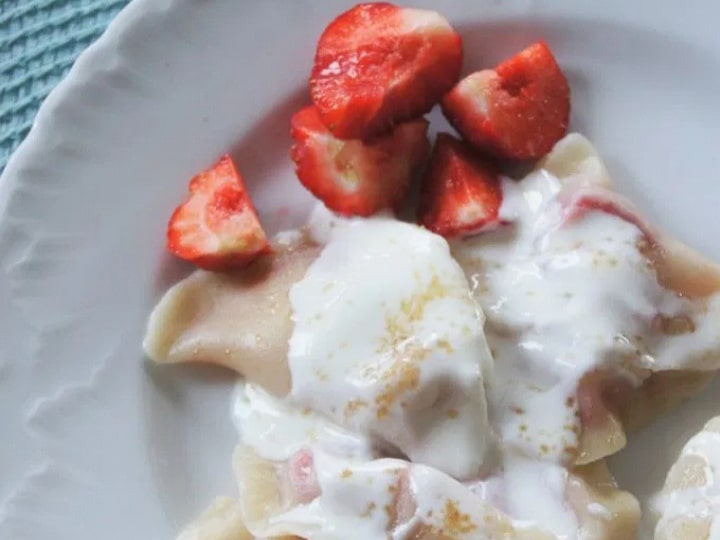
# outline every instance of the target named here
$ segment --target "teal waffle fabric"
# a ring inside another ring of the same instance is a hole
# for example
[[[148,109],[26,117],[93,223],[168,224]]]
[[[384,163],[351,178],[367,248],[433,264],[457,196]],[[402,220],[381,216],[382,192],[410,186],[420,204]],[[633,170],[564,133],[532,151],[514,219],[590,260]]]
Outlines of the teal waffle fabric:
[[[129,0],[0,0],[0,170],[2,170],[9,156],[26,135],[39,106],[48,93],[67,72],[78,55],[101,34],[109,22]]]

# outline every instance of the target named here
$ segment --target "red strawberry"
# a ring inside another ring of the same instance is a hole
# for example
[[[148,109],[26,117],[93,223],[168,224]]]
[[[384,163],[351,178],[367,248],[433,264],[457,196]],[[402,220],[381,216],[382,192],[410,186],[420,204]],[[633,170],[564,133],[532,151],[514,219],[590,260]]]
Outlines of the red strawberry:
[[[432,11],[397,7],[388,3],[367,3],[357,5],[339,16],[329,24],[319,39],[310,81],[311,95],[324,123],[336,137],[344,139],[365,139],[387,131],[396,123],[416,118],[429,111],[458,80],[462,62],[462,40],[444,17]]]
[[[443,113],[463,137],[481,150],[503,158],[524,159],[538,158],[549,152],[555,143],[566,134],[570,110],[570,90],[566,79],[548,46],[543,42],[538,42],[498,65],[494,70],[478,71],[461,80],[442,101]]]
[[[475,232],[489,225],[499,223],[499,211],[502,200],[502,192],[498,174],[491,165],[478,159],[466,144],[445,133],[440,133],[437,137],[431,160],[430,166],[422,187],[418,209],[418,221],[428,229],[446,237]]]
[[[189,183],[189,198],[175,210],[170,219],[167,230],[167,246],[169,251],[181,258],[189,261],[202,268],[214,270],[243,266],[261,254],[269,252],[268,242],[243,182],[230,157],[225,155],[214,165],[193,178]]]
[[[295,162],[297,175],[303,185],[331,209],[339,214],[368,216],[384,208],[397,206],[406,194],[413,173],[426,158],[430,150],[427,135],[428,122],[422,119],[397,125],[393,131],[370,142],[336,139],[321,121],[317,110],[313,105],[296,112],[291,121],[291,133],[295,142],[291,150],[291,158]]]

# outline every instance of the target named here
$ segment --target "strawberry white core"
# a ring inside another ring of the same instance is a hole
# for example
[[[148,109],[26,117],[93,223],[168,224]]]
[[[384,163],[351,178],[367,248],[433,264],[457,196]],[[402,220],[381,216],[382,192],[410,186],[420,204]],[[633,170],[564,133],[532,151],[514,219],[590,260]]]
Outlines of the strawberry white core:
[[[433,11],[409,8],[402,8],[399,13],[401,21],[401,29],[409,34],[413,34],[417,32],[424,33],[436,32],[441,33],[452,33],[453,30],[448,21],[438,13]]]

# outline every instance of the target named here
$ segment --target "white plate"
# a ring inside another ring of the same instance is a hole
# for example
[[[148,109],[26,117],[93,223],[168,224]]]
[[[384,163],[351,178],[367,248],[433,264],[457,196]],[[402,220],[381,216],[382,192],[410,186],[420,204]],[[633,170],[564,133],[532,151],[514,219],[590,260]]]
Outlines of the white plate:
[[[232,377],[218,370],[148,366],[143,360],[140,345],[146,315],[159,295],[189,269],[163,253],[165,219],[184,193],[188,177],[230,148],[241,165],[264,220],[274,230],[301,222],[310,200],[294,180],[287,157],[289,114],[308,99],[305,84],[317,35],[333,15],[352,3],[341,1],[135,0],[82,58],[42,108],[32,132],[5,169],[0,188],[0,537],[7,540],[169,538],[216,493],[232,491],[228,456],[235,437],[228,413]],[[568,74],[573,90],[573,127],[589,136],[605,156],[618,185],[661,224],[687,242],[720,260],[717,147],[720,136],[720,35],[716,27],[720,9],[714,2],[656,0],[651,11],[642,12],[638,3],[624,1],[480,1],[414,2],[441,10],[464,33],[467,68],[486,65],[541,37],[548,39]],[[719,409],[716,386],[688,406],[637,436],[613,464],[621,483],[643,497],[658,486],[681,442]]]

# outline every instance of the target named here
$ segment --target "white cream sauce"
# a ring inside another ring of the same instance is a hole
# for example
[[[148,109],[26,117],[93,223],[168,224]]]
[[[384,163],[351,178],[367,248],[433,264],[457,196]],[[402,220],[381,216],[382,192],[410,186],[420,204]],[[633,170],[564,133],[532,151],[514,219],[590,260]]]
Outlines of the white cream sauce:
[[[521,522],[530,523],[553,532],[558,538],[571,539],[577,536],[578,522],[573,511],[569,506],[565,493],[569,472],[563,467],[555,463],[527,458],[507,453],[505,457],[502,471],[491,478],[496,490],[493,494],[493,503],[501,510]]]
[[[268,393],[258,386],[248,383],[241,382],[238,386],[233,404],[233,416],[244,443],[252,448],[263,458],[278,462],[286,460],[299,451],[309,446],[352,459],[365,460],[372,459],[376,454],[369,439],[349,431],[326,419],[313,411],[292,406]]]
[[[483,532],[487,517],[495,515],[487,503],[457,481],[434,468],[389,458],[366,462],[351,462],[319,451],[314,454],[321,494],[310,503],[298,506],[275,517],[272,522],[275,531],[285,531],[316,540],[335,540],[340,538],[350,540],[386,539],[401,540],[415,537],[419,529],[442,531],[457,540],[483,540],[491,538]],[[397,502],[401,493],[412,494],[412,503]],[[404,506],[402,515],[396,511]]]
[[[394,506],[394,494],[397,488],[398,474],[408,466],[406,462],[389,459],[360,462],[353,462],[319,451],[314,451],[314,463],[321,494],[307,504],[299,505],[275,517],[270,521],[276,530],[316,540],[335,540],[341,538],[349,540],[385,539],[390,525],[390,515],[387,509]]]
[[[353,431],[368,434],[408,456],[412,461],[431,465],[458,478],[472,478],[478,475],[490,437],[483,383],[483,368],[491,364],[483,332],[483,317],[472,299],[463,271],[454,260],[444,239],[416,226],[385,217],[337,221],[324,248],[303,279],[294,285],[290,292],[294,326],[288,356],[292,379],[291,402],[314,410]]]
[[[531,457],[559,462],[570,460],[577,445],[578,424],[576,391],[582,376],[595,370],[607,370],[638,385],[645,370],[681,366],[690,345],[699,351],[708,350],[717,339],[717,329],[670,337],[658,332],[657,317],[698,316],[700,307],[659,286],[655,271],[638,248],[644,234],[633,224],[607,212],[591,210],[569,221],[567,208],[556,199],[562,185],[556,178],[540,170],[519,183],[507,180],[503,184],[504,199],[500,215],[513,226],[453,244],[453,251],[463,265],[474,288],[474,295],[488,317],[485,332],[495,360],[495,377],[488,392],[493,425],[499,430],[503,444]]]
[[[293,534],[320,540],[343,538],[349,540],[365,540],[387,537],[388,529],[395,527],[392,538],[400,540],[423,525],[443,530],[449,524],[455,528],[456,538],[484,538],[480,528],[489,509],[486,492],[479,485],[467,486],[434,468],[395,459],[378,459],[368,439],[345,431],[314,412],[297,410],[252,384],[240,383],[234,404],[234,417],[244,443],[252,447],[262,457],[280,462],[287,460],[298,451],[311,449],[320,495],[307,504],[300,504],[272,518],[263,534]],[[402,490],[412,495],[414,506],[408,508],[403,516],[398,516],[397,500]]]
[[[250,384],[240,388],[234,412],[244,441],[267,459],[283,461],[301,449],[311,448],[321,492],[317,498],[274,518],[278,528],[315,539],[384,539],[392,516],[384,509],[394,504],[398,476],[406,474],[416,507],[405,526],[397,527],[391,538],[401,540],[420,522],[442,529],[450,500],[455,516],[477,525],[454,531],[457,538],[486,539],[482,523],[495,508],[510,516],[514,529],[536,526],[563,540],[583,538],[565,493],[569,473],[564,467],[578,442],[576,391],[582,375],[603,368],[638,384],[647,369],[680,367],[690,350],[700,355],[718,340],[717,330],[702,310],[720,311],[720,301],[690,302],[658,286],[655,273],[637,247],[643,235],[635,225],[607,213],[592,210],[571,221],[557,198],[562,184],[542,170],[520,182],[504,181],[501,217],[514,225],[453,244],[452,249],[463,269],[451,258],[446,241],[420,228],[382,216],[365,220],[336,219],[317,211],[309,230],[325,247],[304,278],[290,289],[294,326],[288,355],[293,387],[287,399],[277,400]],[[657,315],[695,320],[695,333],[669,337],[657,331]],[[386,458],[388,446],[405,454],[414,463]],[[494,355],[494,368],[485,337]],[[500,440],[494,448],[495,430]]]

